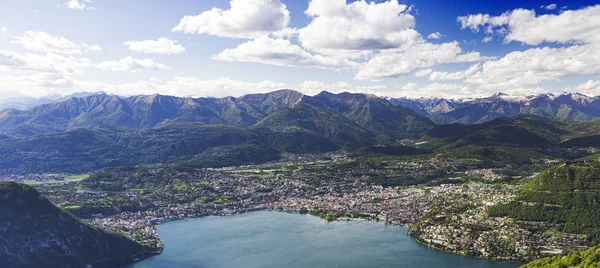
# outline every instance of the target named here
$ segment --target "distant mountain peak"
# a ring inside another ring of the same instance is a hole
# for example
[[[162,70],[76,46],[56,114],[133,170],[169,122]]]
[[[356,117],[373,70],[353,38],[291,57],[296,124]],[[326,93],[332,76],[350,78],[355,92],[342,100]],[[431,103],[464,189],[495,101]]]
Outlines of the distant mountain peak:
[[[428,116],[438,124],[455,123],[471,124],[487,122],[499,117],[512,117],[522,114],[526,114],[575,120],[588,120],[600,117],[600,96],[592,97],[579,93],[564,93],[557,95],[550,93],[523,95],[510,95],[502,92],[498,92],[488,97],[455,99],[423,98],[411,99],[407,98],[389,99],[392,103],[409,108],[422,115]]]
[[[507,94],[502,92],[498,92],[496,93],[491,96],[493,99],[493,97],[497,97],[510,96]]]

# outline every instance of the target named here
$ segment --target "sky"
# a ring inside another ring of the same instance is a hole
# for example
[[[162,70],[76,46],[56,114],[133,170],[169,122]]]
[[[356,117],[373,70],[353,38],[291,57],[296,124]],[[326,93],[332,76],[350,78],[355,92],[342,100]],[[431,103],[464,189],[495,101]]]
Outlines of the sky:
[[[547,93],[577,92],[592,96],[600,95],[600,1],[557,1],[377,0],[170,0],[6,0],[0,10],[0,99],[102,91],[120,95],[157,94],[200,97],[238,96],[289,88],[311,95],[324,91],[368,93],[391,97],[434,97],[455,98],[487,96],[499,92],[515,95],[527,95]]]

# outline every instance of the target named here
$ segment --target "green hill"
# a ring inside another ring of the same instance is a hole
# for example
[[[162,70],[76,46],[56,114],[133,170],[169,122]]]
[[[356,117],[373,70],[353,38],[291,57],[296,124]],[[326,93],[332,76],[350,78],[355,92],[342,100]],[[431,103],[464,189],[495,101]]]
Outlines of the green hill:
[[[89,264],[95,267],[116,267],[153,254],[153,249],[139,244],[123,236],[105,231],[82,222],[70,214],[54,206],[30,186],[9,182],[0,182],[0,249],[0,259],[3,267],[84,267]]]
[[[584,251],[576,251],[569,253],[566,255],[557,255],[536,260],[522,266],[522,268],[553,268],[557,267],[560,268],[564,267],[585,268],[595,268],[600,267],[600,246],[596,246]]]
[[[0,171],[20,173],[54,173],[58,172],[79,173],[107,167],[163,163],[183,163],[197,167],[217,167],[255,163],[278,159],[279,153],[255,133],[240,127],[224,125],[178,124],[168,124],[155,128],[138,131],[106,127],[90,129],[77,129],[62,133],[38,135],[31,137],[0,140]]]
[[[347,93],[333,94],[325,91],[311,98],[305,98],[302,102],[311,104],[318,107],[326,107],[340,113],[353,122],[376,135],[385,135],[394,139],[411,138],[419,138],[424,133],[433,127],[433,122],[427,118],[418,114],[410,109],[394,105],[386,100],[370,94],[357,94]]]
[[[307,104],[300,104],[291,108],[286,108],[270,115],[254,126],[258,129],[268,129],[273,132],[278,133],[283,133],[288,138],[296,138],[293,142],[297,143],[304,139],[303,137],[298,138],[296,136],[303,133],[312,136],[321,137],[340,148],[357,148],[374,143],[374,139],[371,133],[340,114],[330,110],[319,108],[315,106]],[[314,145],[326,148],[330,146],[326,141],[322,144]]]
[[[580,147],[587,142],[594,141],[594,136],[600,128],[600,122],[596,121],[584,122],[575,122],[556,120],[535,116],[528,115],[511,118],[500,118],[480,124],[470,125],[453,124],[436,126],[425,134],[422,140],[438,146],[451,145],[451,147],[458,147],[468,145],[486,146],[487,145],[507,145],[523,147],[532,147],[541,148],[557,146],[570,147]]]
[[[580,162],[570,162],[549,168],[537,176],[520,190],[515,200],[506,204],[494,206],[489,209],[490,216],[504,216],[527,221],[544,221],[557,224],[561,232],[587,234],[592,244],[600,243],[600,162],[594,161]]]

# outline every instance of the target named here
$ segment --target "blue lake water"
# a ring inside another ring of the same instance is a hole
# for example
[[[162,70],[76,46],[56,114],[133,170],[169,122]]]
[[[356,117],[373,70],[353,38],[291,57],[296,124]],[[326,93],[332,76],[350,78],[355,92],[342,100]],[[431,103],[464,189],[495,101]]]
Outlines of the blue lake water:
[[[157,267],[211,267],[243,268],[264,267],[432,267],[489,267],[498,268],[519,267],[517,263],[501,263],[461,256],[443,252],[421,245],[412,237],[406,235],[406,227],[373,222],[357,221],[328,223],[315,216],[268,211],[260,211],[228,217],[192,219],[165,223],[159,227],[159,234],[166,247],[163,253],[126,267],[144,268]]]

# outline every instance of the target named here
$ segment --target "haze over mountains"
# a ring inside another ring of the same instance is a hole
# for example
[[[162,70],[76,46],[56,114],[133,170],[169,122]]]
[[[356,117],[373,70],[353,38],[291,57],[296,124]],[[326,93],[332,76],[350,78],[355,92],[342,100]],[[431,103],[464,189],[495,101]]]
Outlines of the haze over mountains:
[[[64,99],[74,97],[83,97],[91,95],[99,94],[103,94],[103,92],[80,92],[67,95],[54,94],[40,97],[31,97],[27,96],[15,97],[8,97],[4,98],[0,97],[0,110],[7,109],[14,109],[25,110],[41,105],[50,103]]]

